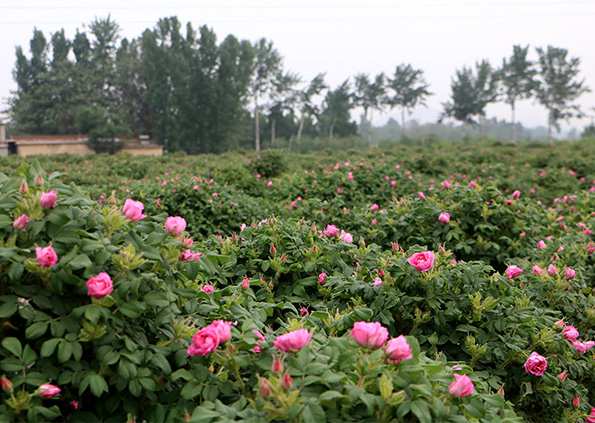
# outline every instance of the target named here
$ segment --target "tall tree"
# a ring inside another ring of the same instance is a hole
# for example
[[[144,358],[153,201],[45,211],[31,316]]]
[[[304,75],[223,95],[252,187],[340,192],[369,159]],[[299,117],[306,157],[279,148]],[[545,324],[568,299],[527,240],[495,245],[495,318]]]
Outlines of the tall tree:
[[[585,84],[585,79],[579,79],[579,72],[580,59],[567,57],[569,52],[565,49],[548,46],[546,50],[537,47],[538,59],[538,69],[537,78],[538,84],[536,90],[538,100],[548,111],[548,141],[553,144],[552,133],[552,128],[560,129],[559,120],[567,120],[573,117],[582,115],[579,106],[572,103],[579,97],[590,90]]]
[[[334,90],[328,91],[325,97],[323,110],[321,114],[321,122],[324,128],[328,130],[329,137],[331,140],[336,132],[340,136],[354,135],[357,131],[357,125],[351,121],[350,112],[354,105],[351,90],[350,80],[346,80]]]
[[[300,112],[300,116],[296,138],[297,143],[300,143],[305,121],[309,116],[316,115],[320,112],[315,102],[316,97],[322,94],[323,91],[329,87],[324,83],[325,73],[320,73],[314,77],[305,88],[296,92],[296,105]]]
[[[498,78],[503,85],[504,97],[505,102],[511,106],[511,142],[516,143],[516,131],[515,108],[517,101],[531,97],[535,88],[535,83],[534,79],[536,72],[533,62],[529,61],[527,57],[529,46],[523,48],[515,44],[513,47],[513,53],[509,60],[503,58],[503,63],[502,67],[498,72]]]
[[[393,76],[388,82],[388,88],[392,93],[387,97],[387,101],[390,107],[401,107],[401,116],[402,136],[405,136],[405,112],[411,113],[413,108],[419,105],[426,106],[425,100],[427,96],[432,95],[428,90],[429,86],[426,82],[423,76],[423,70],[415,69],[409,64],[402,64],[397,67]]]
[[[480,124],[485,117],[485,107],[497,98],[497,79],[488,62],[486,60],[476,64],[476,71],[475,75],[471,68],[465,67],[461,70],[456,70],[456,78],[451,79],[451,102],[443,103],[444,110],[440,117],[439,122],[446,118],[453,118],[459,121],[463,124],[463,132],[466,133],[466,126],[470,124],[474,126],[478,124],[477,117]]]
[[[282,59],[280,54],[273,46],[272,42],[262,38],[254,44],[255,55],[254,60],[253,75],[250,88],[254,104],[255,142],[255,147],[256,151],[260,151],[260,126],[259,119],[260,109],[262,105],[261,102],[268,100],[267,96],[273,91],[278,80],[282,75]]]
[[[295,87],[300,81],[299,76],[292,72],[285,72],[287,73],[282,73],[276,81],[271,96],[271,104],[269,108],[269,118],[271,137],[271,147],[274,147],[276,135],[276,124],[278,119],[282,119],[286,111],[293,115],[293,108],[296,102],[296,91]]]
[[[361,106],[364,110],[364,119],[366,120],[368,129],[368,142],[372,144],[372,119],[373,111],[377,110],[381,111],[384,105],[385,101],[384,97],[386,93],[386,79],[383,72],[376,76],[373,82],[371,83],[367,74],[360,73],[354,77],[354,90],[353,94],[354,98],[354,105]]]

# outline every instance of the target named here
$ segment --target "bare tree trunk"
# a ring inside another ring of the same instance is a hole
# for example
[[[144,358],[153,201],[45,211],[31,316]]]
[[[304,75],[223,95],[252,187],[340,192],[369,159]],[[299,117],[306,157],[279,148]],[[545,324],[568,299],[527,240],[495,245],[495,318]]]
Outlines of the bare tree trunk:
[[[548,131],[547,140],[550,144],[550,146],[553,146],[552,129],[553,114],[553,110],[550,110],[550,111],[548,119]]]
[[[480,123],[480,129],[479,127],[480,135],[480,140],[483,140],[484,136],[485,124],[485,119],[483,115],[480,115],[479,119]]]
[[[288,150],[290,153],[292,149],[293,139],[294,138],[293,134],[291,134],[289,140]]]
[[[275,137],[276,119],[274,118],[272,118],[271,123],[271,147],[272,149],[275,145]]]
[[[335,120],[334,118],[330,126],[329,131],[329,139],[331,139],[333,138],[333,134],[335,122]]]
[[[372,142],[372,120],[373,110],[371,107],[370,112],[370,118],[368,121],[368,141],[371,146]],[[365,113],[367,114],[367,110]]]
[[[402,128],[401,133],[401,138],[404,138],[405,136],[405,109],[406,108],[402,107],[401,114],[401,124]]]
[[[516,144],[516,132],[515,113],[515,105],[513,102],[511,105],[511,119],[512,123],[511,132],[511,142],[514,144]]]
[[[301,138],[302,133],[304,124],[305,116],[305,114],[303,110],[302,112],[299,123],[297,135],[297,140],[296,138],[297,144],[300,144]]]
[[[256,151],[260,151],[260,143],[259,122],[259,109],[256,97],[255,99],[255,113],[254,111],[255,119],[255,147]]]

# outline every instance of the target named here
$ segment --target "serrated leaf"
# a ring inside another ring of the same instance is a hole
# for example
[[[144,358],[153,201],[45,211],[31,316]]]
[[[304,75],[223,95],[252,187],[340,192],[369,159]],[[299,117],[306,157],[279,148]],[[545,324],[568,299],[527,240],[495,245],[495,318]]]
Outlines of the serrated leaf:
[[[21,357],[23,351],[22,346],[20,342],[17,338],[11,337],[7,337],[2,340],[1,345],[14,355],[18,357]]]

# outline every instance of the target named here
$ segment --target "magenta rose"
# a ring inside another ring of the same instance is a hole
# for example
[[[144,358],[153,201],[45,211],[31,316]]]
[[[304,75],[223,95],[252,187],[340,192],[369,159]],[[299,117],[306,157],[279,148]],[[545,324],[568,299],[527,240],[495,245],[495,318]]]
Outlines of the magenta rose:
[[[266,340],[264,337],[258,330],[255,329],[251,331],[258,336],[258,340],[257,343],[266,342]],[[258,345],[254,347],[253,350],[256,353],[260,353],[262,350],[262,348]]]
[[[532,352],[526,361],[524,365],[526,372],[538,376],[542,376],[547,368],[547,360],[536,352]]]
[[[308,333],[307,329],[298,329],[300,330],[293,331],[277,337],[273,344],[276,348],[282,351],[290,353],[295,352],[301,349],[306,346],[310,339],[312,335]]]
[[[194,335],[192,339],[193,343],[188,347],[187,351],[190,356],[195,356],[197,355],[206,356],[217,348],[220,342],[220,338],[219,333],[217,329],[211,325],[210,325],[200,330]]]
[[[522,269],[515,265],[511,265],[506,269],[506,273],[509,280],[511,280],[523,273],[523,269]]]
[[[39,264],[44,267],[48,268],[52,267],[57,263],[58,259],[57,255],[52,247],[48,246],[43,248],[39,247],[36,248],[36,259]]]
[[[360,346],[369,348],[378,349],[382,347],[388,338],[388,330],[378,322],[355,322],[350,334],[350,335]]]
[[[88,289],[87,295],[94,298],[99,299],[103,298],[112,292],[113,292],[113,283],[108,273],[102,272],[96,276],[89,279],[86,284]]]
[[[327,282],[326,277],[327,279],[327,274],[325,273],[320,273],[318,277],[318,281],[321,286],[325,285]]]
[[[390,339],[387,343],[385,348],[385,352],[389,360],[400,362],[402,360],[407,359],[411,359],[413,356],[409,345],[406,339],[403,335],[398,336],[400,337]]]
[[[135,201],[131,199],[127,199],[123,207],[123,211],[125,214],[126,218],[130,219],[133,222],[142,219],[146,217],[146,215],[142,214],[144,207],[143,203],[139,201]]]
[[[52,191],[42,193],[40,200],[41,206],[44,208],[54,208],[57,198],[57,194],[55,190],[50,190]]]
[[[566,340],[572,341],[576,340],[579,336],[579,333],[577,329],[573,326],[568,326],[564,328],[563,335]]]
[[[566,278],[571,280],[575,278],[576,276],[576,272],[571,268],[567,268],[565,273],[566,277]]]
[[[341,231],[339,238],[342,241],[350,243],[353,242],[353,236],[349,233],[346,232],[342,230]]]
[[[448,213],[441,213],[438,218],[438,220],[442,223],[446,224],[450,222],[450,214]]]
[[[222,343],[227,342],[231,337],[231,328],[232,322],[230,322],[219,320],[215,320],[210,326],[216,330],[219,335],[219,342]]]
[[[462,398],[470,395],[473,393],[474,387],[473,383],[467,375],[462,375],[454,374],[455,379],[449,387],[449,393],[454,396],[458,398]]]
[[[326,230],[325,228],[324,234],[328,237],[334,237],[338,236],[339,232],[339,229],[334,225],[327,225]]]
[[[421,272],[425,272],[431,269],[434,263],[435,256],[433,252],[428,251],[426,252],[422,252],[413,254],[410,258],[407,259],[408,263],[416,269]]]
[[[534,265],[533,268],[533,275],[534,275],[538,276],[543,274],[543,269],[536,265]]]
[[[25,228],[28,223],[30,219],[29,218],[26,214],[23,214],[17,218],[13,223],[13,226],[17,229],[25,229]]]
[[[201,288],[203,292],[208,293],[206,294],[214,292],[214,287],[212,285],[208,284]]]
[[[187,225],[185,219],[179,216],[171,217],[171,216],[166,219],[165,225],[165,229],[170,233],[176,236],[182,234],[185,229]]]
[[[51,398],[57,395],[61,392],[60,388],[54,385],[48,384],[42,384],[38,389],[39,393],[42,398],[47,399]]]

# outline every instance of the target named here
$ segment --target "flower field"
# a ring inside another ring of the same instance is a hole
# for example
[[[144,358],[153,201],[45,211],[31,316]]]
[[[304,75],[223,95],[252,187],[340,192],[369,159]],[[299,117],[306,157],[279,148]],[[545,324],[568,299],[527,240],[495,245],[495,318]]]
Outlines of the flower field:
[[[0,421],[53,422],[265,422],[274,421],[317,422],[595,422],[595,211],[595,143],[584,141],[546,146],[435,145],[384,150],[332,152],[298,156],[275,152],[238,152],[215,156],[171,155],[157,158],[114,155],[38,157],[26,163],[17,157],[0,159]]]

